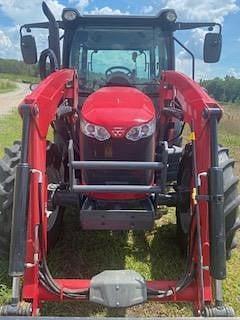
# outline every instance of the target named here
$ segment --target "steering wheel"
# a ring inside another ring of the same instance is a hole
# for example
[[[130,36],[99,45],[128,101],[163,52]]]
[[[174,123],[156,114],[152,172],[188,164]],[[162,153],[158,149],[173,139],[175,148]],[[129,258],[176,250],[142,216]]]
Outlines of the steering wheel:
[[[122,66],[115,66],[108,68],[105,72],[105,76],[107,77],[111,76],[114,71],[113,70],[117,69],[121,69],[128,72],[126,74],[129,78],[132,74],[132,72],[129,68]]]

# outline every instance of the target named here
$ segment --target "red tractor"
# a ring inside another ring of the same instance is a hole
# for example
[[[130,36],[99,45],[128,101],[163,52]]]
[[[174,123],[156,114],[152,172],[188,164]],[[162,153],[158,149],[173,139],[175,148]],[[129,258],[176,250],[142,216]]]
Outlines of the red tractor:
[[[1,253],[8,251],[10,242],[9,265],[9,274],[12,278],[12,300],[10,304],[1,307],[1,316],[37,316],[43,302],[69,300],[94,302],[112,308],[128,307],[151,300],[162,302],[186,302],[194,304],[195,315],[209,317],[234,315],[233,309],[223,304],[222,281],[226,276],[226,263],[234,246],[234,235],[240,224],[238,213],[240,198],[237,192],[238,178],[233,174],[234,161],[229,158],[228,150],[218,144],[217,127],[223,112],[221,106],[213,99],[192,79],[181,73],[175,71],[174,43],[178,43],[192,56],[194,77],[194,55],[174,35],[174,31],[198,28],[208,28],[204,44],[204,61],[210,63],[218,62],[221,50],[221,25],[214,23],[188,23],[176,22],[177,17],[174,10],[163,9],[157,16],[83,16],[75,9],[63,9],[62,21],[57,21],[43,1],[43,9],[48,22],[27,24],[21,27],[21,47],[24,61],[29,64],[37,64],[37,51],[34,38],[30,33],[34,28],[49,29],[49,48],[41,52],[38,62],[42,82],[20,103],[19,112],[23,120],[22,141],[6,149],[6,154],[0,164],[0,210]],[[106,270],[90,279],[54,279],[48,268],[47,253],[57,240],[65,208],[75,206],[79,216],[79,226],[85,230],[152,230],[154,222],[164,214],[163,207],[176,207],[176,226],[180,246],[186,257],[185,272],[179,280],[147,280],[134,270]],[[182,140],[184,125],[188,125],[190,134],[188,143],[183,147]],[[49,126],[53,128],[53,143],[47,140]],[[62,58],[59,52],[62,40]],[[64,30],[62,37],[58,29]]]

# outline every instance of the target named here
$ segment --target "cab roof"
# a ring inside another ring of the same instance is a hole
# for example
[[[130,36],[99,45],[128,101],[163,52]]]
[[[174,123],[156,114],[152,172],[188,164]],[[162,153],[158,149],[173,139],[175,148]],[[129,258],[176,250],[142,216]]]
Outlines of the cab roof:
[[[164,9],[159,12],[156,16],[148,16],[126,15],[81,15],[76,9],[64,8],[62,16],[63,20],[59,23],[62,24],[64,29],[69,28],[76,28],[76,25],[99,26],[112,26],[125,27],[127,26],[132,27],[136,26],[137,27],[144,27],[148,26],[149,27],[160,26],[164,29],[169,29],[172,23],[167,20],[166,15],[169,11],[170,12],[176,15],[175,11],[171,9]],[[64,12],[74,10],[77,14],[77,18],[73,21],[66,21],[64,18]]]

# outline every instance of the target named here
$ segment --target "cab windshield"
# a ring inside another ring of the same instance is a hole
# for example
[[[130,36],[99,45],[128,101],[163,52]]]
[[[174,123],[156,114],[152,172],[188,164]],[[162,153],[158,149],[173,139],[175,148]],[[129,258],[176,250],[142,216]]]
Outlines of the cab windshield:
[[[73,39],[70,57],[70,65],[78,70],[79,78],[83,87],[93,90],[106,85],[129,85],[140,86],[144,84],[154,84],[159,77],[161,71],[168,69],[168,61],[166,45],[166,40],[159,28],[149,28],[139,29],[123,28],[117,29],[111,28],[100,28],[89,27],[77,29]]]

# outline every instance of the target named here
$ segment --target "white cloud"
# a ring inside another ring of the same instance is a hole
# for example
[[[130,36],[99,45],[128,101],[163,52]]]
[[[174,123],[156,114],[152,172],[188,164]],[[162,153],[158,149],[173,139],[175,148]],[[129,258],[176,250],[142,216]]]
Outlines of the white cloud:
[[[0,47],[3,48],[8,48],[12,46],[12,43],[9,37],[1,30],[0,31]]]
[[[21,59],[20,47],[19,38],[19,33],[20,25],[27,23],[36,22],[40,22],[46,20],[45,16],[42,12],[42,0],[33,0],[35,1],[24,0],[18,1],[20,0],[0,0],[1,9],[5,14],[7,16],[13,20],[15,27],[2,28],[0,36],[1,42],[6,41],[6,36],[8,40],[8,46],[4,46],[4,45],[0,43],[0,57],[9,58]],[[61,13],[64,6],[56,0],[46,0],[46,2],[53,13],[58,20],[61,16]],[[46,47],[47,41],[47,33],[43,30],[39,31],[32,31],[36,35],[39,51]]]
[[[211,78],[215,77],[214,76],[213,70],[209,64],[205,64],[201,59],[196,59],[195,62],[195,80],[197,80],[197,81],[201,79],[205,80]],[[190,59],[184,58],[178,55],[176,58],[176,70],[181,72],[189,76],[190,77],[192,77],[192,63]]]
[[[224,19],[227,15],[235,13],[240,10],[236,0],[216,0],[212,1],[206,0],[198,1],[200,0],[163,0],[164,7],[172,8],[176,10],[178,17],[178,21],[209,22],[217,22],[222,24],[224,23]],[[205,35],[207,31],[202,29],[196,29],[189,33],[189,39],[183,44],[193,52],[196,58],[196,79],[204,79],[213,77],[217,70],[217,66],[206,64],[202,61],[203,44]],[[177,55],[176,62],[177,67],[185,73],[191,75],[190,68],[191,64],[191,60],[188,54],[184,51],[180,51]]]
[[[77,8],[82,14],[83,12],[88,5],[90,4],[91,0],[70,0],[69,3],[71,5],[75,8]]]
[[[20,51],[18,31],[18,27],[13,27],[9,28],[2,28],[0,31],[0,57],[3,58],[11,58],[20,59]]]
[[[0,0],[1,10],[10,18],[17,24],[23,24],[29,22],[37,22],[45,20],[44,14],[42,12],[42,0],[33,0],[35,1],[24,0],[18,1],[20,0]],[[58,20],[61,16],[61,11],[65,7],[56,0],[46,0],[47,5],[48,5]]]
[[[46,20],[45,16],[42,12],[42,0],[33,0],[35,1],[24,0],[18,1],[20,0],[0,0],[0,6],[5,15],[12,19],[16,26],[15,27],[3,28],[0,31],[0,57],[9,58],[21,59],[20,45],[19,36],[19,29],[20,25],[27,23],[36,22],[40,22]],[[36,30],[32,29],[32,34],[36,36],[36,40],[39,54],[42,49],[47,47],[47,30]],[[123,12],[118,9],[113,9],[107,6],[100,8],[96,8],[88,13],[91,14],[114,15],[125,14],[129,14],[129,12]],[[64,7],[58,0],[45,0],[47,4],[50,8],[57,19],[60,19],[62,11]],[[86,8],[92,0],[69,0],[67,5],[77,8],[81,12],[86,12]]]
[[[129,13],[128,11],[124,12],[123,12],[119,9],[113,9],[107,6],[100,8],[96,8],[91,11],[90,14],[95,15],[128,15]]]
[[[212,1],[206,0],[164,0],[164,6],[166,7],[175,9],[179,17],[185,19],[189,21],[213,21],[223,23],[224,17],[239,10],[236,0],[216,0]]]
[[[229,69],[226,73],[227,75],[232,76],[236,78],[240,78],[240,71],[235,69],[235,67],[234,69],[233,67]]]
[[[154,11],[154,7],[151,5],[147,5],[149,6],[144,6],[141,11],[141,13],[146,14],[144,15],[152,14]]]

